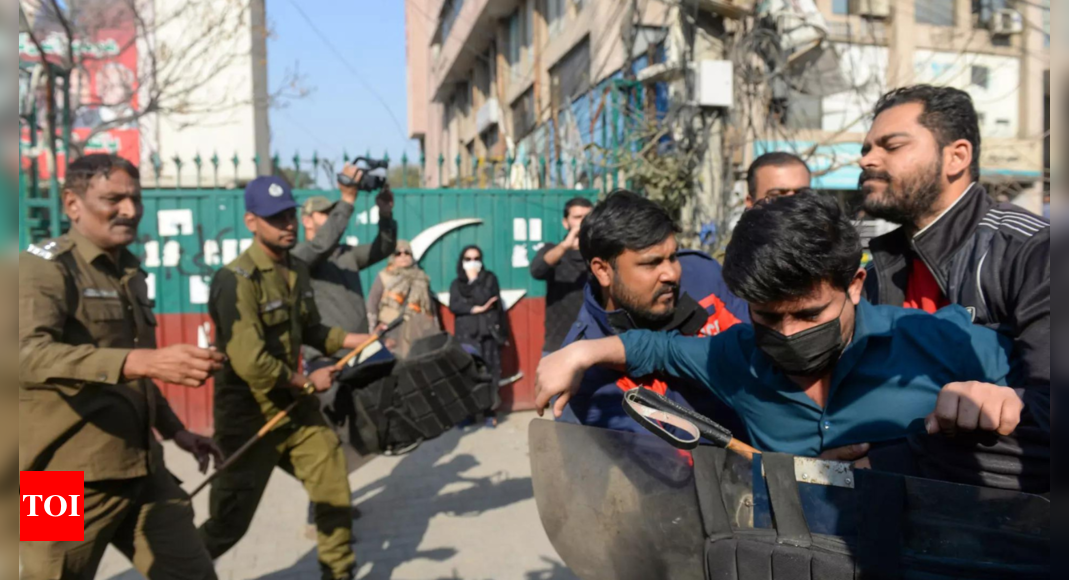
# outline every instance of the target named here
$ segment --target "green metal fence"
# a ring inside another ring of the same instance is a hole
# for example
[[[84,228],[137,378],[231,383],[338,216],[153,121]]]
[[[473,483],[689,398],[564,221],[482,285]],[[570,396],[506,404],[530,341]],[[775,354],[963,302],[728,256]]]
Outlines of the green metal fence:
[[[423,265],[435,282],[435,291],[445,292],[455,273],[455,260],[464,244],[479,244],[487,254],[487,266],[498,273],[505,287],[525,291],[528,296],[544,296],[544,287],[529,280],[527,265],[542,244],[558,242],[565,235],[561,223],[563,205],[574,196],[597,200],[598,190],[553,189],[513,190],[498,187],[421,189],[407,170],[411,167],[407,156],[401,156],[401,183],[394,183],[395,213],[402,238],[413,239],[440,224],[467,223],[446,233],[425,253]],[[196,176],[189,188],[155,188],[164,173],[163,161],[153,157],[151,166],[142,176],[145,213],[138,242],[132,249],[143,258],[149,274],[157,274],[157,281],[182,279],[182,284],[158,293],[161,312],[194,312],[202,310],[199,299],[192,299],[188,277],[209,277],[252,241],[244,226],[242,189],[199,186],[203,182],[231,183],[249,167],[236,155],[225,161],[215,153],[207,159],[197,155],[192,161]],[[19,181],[20,205],[18,225],[20,250],[37,241],[61,235],[69,226],[57,197],[35,177],[36,163],[26,159],[20,164]],[[299,201],[316,194],[339,199],[338,190],[310,189],[308,168],[324,166],[318,155],[305,160],[295,155],[292,167],[282,167],[279,155],[271,160],[276,173],[294,181]],[[378,232],[374,193],[361,193],[347,237],[350,242],[369,243]],[[365,288],[369,288],[381,265],[363,274]],[[180,173],[185,161],[172,158],[174,169]],[[244,161],[258,166],[259,158]]]
[[[461,172],[465,162],[458,156],[454,161],[459,179],[440,189],[457,192],[579,191],[579,195],[597,194],[591,188],[576,189],[576,185],[591,170],[575,159],[566,164],[563,160],[551,161],[543,156],[518,159],[510,156],[502,160],[481,157],[472,160],[470,172]],[[241,187],[255,172],[248,169],[261,167],[261,158],[256,156],[245,159],[236,154],[226,157],[213,153],[209,156],[198,154],[191,159],[176,157],[166,160],[157,155],[149,157],[149,167],[141,167],[141,179],[146,198],[159,192],[173,197],[203,195],[210,191],[228,192]],[[31,145],[19,153],[19,243],[21,248],[34,241],[61,235],[68,227],[61,207],[60,182],[42,171],[35,133],[31,130]],[[334,189],[320,187],[333,181],[342,164],[355,160],[346,152],[340,160],[332,160],[315,153],[308,158],[297,154],[287,159],[277,154],[270,159],[273,174],[285,178],[296,190],[329,194]],[[400,163],[389,170],[393,189],[415,190],[422,187],[427,170],[424,157],[414,162],[406,153],[400,157]],[[517,167],[522,167],[534,188],[511,189],[511,177]],[[440,156],[433,171],[442,172],[446,161]],[[602,189],[616,183],[617,179],[608,179]],[[391,162],[388,152],[381,159]]]

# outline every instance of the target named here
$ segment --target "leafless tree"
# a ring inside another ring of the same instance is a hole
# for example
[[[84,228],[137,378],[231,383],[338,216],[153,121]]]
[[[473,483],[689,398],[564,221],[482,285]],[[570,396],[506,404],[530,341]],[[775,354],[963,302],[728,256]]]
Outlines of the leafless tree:
[[[264,0],[21,0],[34,22],[29,37],[32,50],[69,72],[70,112],[73,119],[84,113],[105,108],[110,114],[87,124],[89,131],[78,134],[71,146],[78,152],[95,136],[113,129],[134,126],[148,116],[162,116],[179,128],[210,123],[205,120],[249,104],[274,105],[308,94],[296,67],[264,97],[268,103],[258,103],[248,89],[236,90],[248,75],[250,58],[259,58],[253,44],[272,35],[265,25],[256,23],[253,17],[257,3],[262,11]],[[86,68],[112,66],[116,56],[135,49],[137,54],[136,72],[120,66],[99,80],[95,91],[88,91]],[[55,127],[64,86],[45,87],[51,98],[48,127]],[[126,29],[134,33],[122,46],[96,44],[105,32]]]

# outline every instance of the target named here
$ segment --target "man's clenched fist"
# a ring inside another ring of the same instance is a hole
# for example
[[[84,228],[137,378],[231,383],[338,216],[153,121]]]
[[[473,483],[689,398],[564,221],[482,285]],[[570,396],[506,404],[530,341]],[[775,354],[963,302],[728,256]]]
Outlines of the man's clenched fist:
[[[941,392],[938,398],[935,411],[926,418],[925,426],[929,434],[941,433],[952,436],[958,432],[991,431],[1007,436],[1013,434],[1020,423],[1024,404],[1016,392],[1011,388],[976,382],[950,383]]]

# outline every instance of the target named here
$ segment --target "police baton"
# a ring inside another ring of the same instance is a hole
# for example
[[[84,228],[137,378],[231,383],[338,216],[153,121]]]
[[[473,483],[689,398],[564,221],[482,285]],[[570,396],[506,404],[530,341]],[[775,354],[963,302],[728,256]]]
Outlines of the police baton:
[[[261,440],[292,412],[302,400],[298,397],[293,402],[267,422],[257,433],[228,458],[189,495],[194,498],[222,473],[233,465],[257,443]],[[398,327],[403,321],[404,317],[399,317],[380,333],[374,334],[343,358],[334,366],[334,370],[339,372],[364,350],[376,343],[387,333]],[[314,395],[316,390],[309,386],[302,391],[302,395]]]

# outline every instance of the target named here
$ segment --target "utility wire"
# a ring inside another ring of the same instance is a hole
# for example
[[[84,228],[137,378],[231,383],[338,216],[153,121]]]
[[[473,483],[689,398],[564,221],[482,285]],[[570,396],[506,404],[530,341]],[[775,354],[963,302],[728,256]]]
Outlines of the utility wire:
[[[374,87],[362,77],[358,71],[344,56],[329,39],[315,24],[303,9],[299,6],[295,0],[290,0],[290,4],[300,15],[319,38],[360,84],[374,96],[387,112],[402,138],[407,141],[408,137],[403,129],[401,124],[388,103]]]

